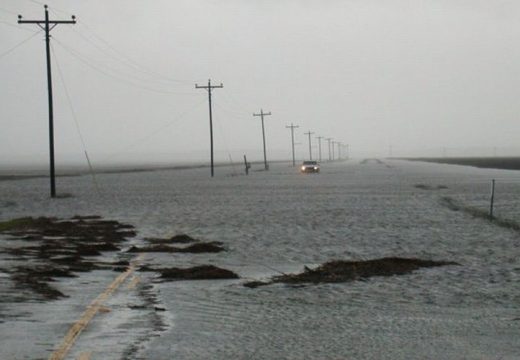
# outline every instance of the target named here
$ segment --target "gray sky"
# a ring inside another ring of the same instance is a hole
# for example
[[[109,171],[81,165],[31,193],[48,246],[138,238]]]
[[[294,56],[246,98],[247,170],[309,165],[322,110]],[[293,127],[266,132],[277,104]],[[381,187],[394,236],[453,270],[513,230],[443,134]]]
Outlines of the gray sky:
[[[84,162],[83,147],[71,109],[74,113],[92,162],[209,160],[209,137],[207,92],[193,88],[195,84],[204,85],[210,77],[214,84],[224,83],[224,88],[214,90],[214,126],[217,160],[227,161],[229,153],[237,162],[245,152],[252,161],[262,159],[261,121],[251,113],[270,110],[273,114],[265,119],[269,158],[290,158],[290,131],[284,126],[297,123],[297,155],[301,160],[308,152],[306,130],[350,144],[354,156],[387,156],[391,145],[395,156],[429,155],[440,156],[444,147],[450,155],[491,155],[495,146],[499,155],[520,155],[519,137],[520,91],[520,2],[501,0],[312,0],[161,0],[147,1],[124,0],[48,1],[52,19],[68,19],[71,14],[77,15],[78,25],[58,25],[52,32],[57,162],[62,163],[73,161]],[[44,40],[41,32],[9,52],[39,29],[36,25],[16,25],[18,12],[26,19],[43,19],[43,2],[28,0],[2,0],[0,7],[0,60],[1,98],[0,164],[19,162],[48,163],[47,102]]]

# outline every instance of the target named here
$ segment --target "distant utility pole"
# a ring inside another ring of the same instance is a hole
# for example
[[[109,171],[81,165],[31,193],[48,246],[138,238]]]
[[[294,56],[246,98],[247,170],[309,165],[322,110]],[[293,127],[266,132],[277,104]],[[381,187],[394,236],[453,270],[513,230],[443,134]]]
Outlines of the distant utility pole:
[[[350,157],[350,153],[349,144],[346,144],[345,147],[346,151],[346,155],[347,161]]]
[[[332,161],[334,161],[335,157],[334,150],[334,146],[336,142],[332,141],[331,140],[332,146]]]
[[[319,157],[319,159],[320,163],[322,160],[321,143],[321,139],[323,139],[323,137],[321,136],[316,137],[318,140]]]
[[[337,142],[338,150],[338,160],[341,160],[341,148],[342,144],[341,142]]]
[[[328,151],[329,161],[331,161],[332,160],[331,155],[331,144],[332,138],[326,138],[325,140],[329,141],[328,142]]]
[[[220,85],[211,85],[211,81],[209,78],[207,86],[200,86],[196,84],[195,87],[197,89],[206,89],[208,93],[209,105],[209,111],[210,133],[210,139],[211,173],[211,177],[215,176],[214,175],[214,160],[213,141],[213,137],[212,114],[212,89],[217,88],[223,88],[222,82]]]
[[[295,128],[299,128],[299,126],[295,126],[292,122],[290,126],[286,126],[286,128],[290,128],[291,130],[292,151],[292,158],[293,168],[295,165],[295,151],[294,134],[294,130]]]
[[[22,15],[18,15],[18,24],[36,24],[45,31],[46,49],[47,72],[48,90],[49,125],[49,138],[50,160],[50,184],[51,198],[56,198],[55,173],[54,146],[54,133],[53,110],[52,78],[51,73],[50,41],[50,32],[57,24],[76,24],[75,15],[71,16],[72,20],[49,20],[48,6],[44,4],[45,14],[45,20],[22,20]]]
[[[262,127],[263,143],[264,163],[265,170],[268,170],[268,167],[266,155],[266,142],[265,137],[264,120],[264,116],[270,116],[271,114],[271,112],[266,113],[265,114],[261,108],[261,112],[258,114],[253,113],[253,116],[260,116],[261,118]]]
[[[311,139],[311,135],[315,133],[314,132],[310,132],[310,129],[308,132],[304,133],[304,134],[308,135],[309,147],[309,160],[312,160],[312,154]]]

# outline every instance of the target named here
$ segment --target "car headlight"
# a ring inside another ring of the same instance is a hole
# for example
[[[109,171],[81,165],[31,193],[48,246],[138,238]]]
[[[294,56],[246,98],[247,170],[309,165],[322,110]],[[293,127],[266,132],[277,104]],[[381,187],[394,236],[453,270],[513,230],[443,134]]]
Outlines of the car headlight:
[[[301,170],[305,170],[305,166],[303,166],[302,165]]]
[[[314,170],[318,170],[318,167],[314,167]]]

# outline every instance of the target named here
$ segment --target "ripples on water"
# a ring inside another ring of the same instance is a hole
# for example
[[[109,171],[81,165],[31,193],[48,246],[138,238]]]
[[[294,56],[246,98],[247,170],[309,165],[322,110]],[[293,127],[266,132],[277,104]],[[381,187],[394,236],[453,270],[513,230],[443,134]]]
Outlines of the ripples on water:
[[[273,165],[270,172],[254,172],[249,176],[227,176],[228,169],[218,168],[216,178],[210,180],[206,170],[165,171],[146,173],[98,175],[102,196],[97,195],[88,177],[59,178],[58,190],[74,194],[73,199],[47,200],[47,182],[42,179],[0,183],[2,194],[9,194],[9,207],[0,208],[0,218],[31,215],[70,216],[76,214],[97,214],[134,224],[142,237],[171,235],[183,233],[209,241],[223,241],[230,250],[226,253],[207,255],[182,255],[148,254],[147,261],[164,267],[211,263],[234,270],[243,277],[258,279],[276,275],[276,271],[292,272],[333,259],[367,259],[385,256],[417,257],[458,262],[463,265],[420,270],[407,276],[371,279],[363,282],[296,287],[279,284],[257,289],[246,289],[237,281],[160,283],[154,285],[159,299],[172,315],[168,329],[130,357],[157,359],[314,359],[364,358],[369,359],[446,359],[519,358],[520,310],[519,242],[517,233],[448,209],[439,203],[440,196],[451,196],[469,205],[486,208],[490,179],[499,176],[496,202],[498,214],[515,218],[520,212],[520,179],[515,172],[393,161],[391,165],[353,162],[323,165],[320,175],[301,175],[285,165]],[[423,190],[413,187],[418,183],[448,186],[446,190]]]

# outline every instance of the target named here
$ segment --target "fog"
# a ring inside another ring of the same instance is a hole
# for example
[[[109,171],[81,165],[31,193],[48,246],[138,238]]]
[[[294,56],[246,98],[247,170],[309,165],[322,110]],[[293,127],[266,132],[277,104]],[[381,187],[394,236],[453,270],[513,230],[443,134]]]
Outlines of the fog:
[[[349,145],[352,156],[467,156],[520,155],[516,134],[520,133],[520,103],[516,98],[519,91],[520,51],[517,45],[520,34],[520,3],[515,1],[463,0],[351,0],[347,1],[243,0],[66,1],[49,0],[50,20],[68,20],[73,13],[78,19],[77,25],[58,24],[51,33],[55,118],[56,164],[85,164],[85,150],[94,164],[134,162],[143,164],[209,162],[208,93],[194,85],[223,84],[224,88],[213,90],[213,112],[216,161],[240,161],[245,153],[250,160],[263,160],[261,118],[251,116],[262,109],[273,113],[265,121],[268,159],[291,159],[290,123],[296,124],[296,158],[308,158],[308,139],[304,132],[313,131],[313,151],[318,151],[315,136],[324,136]],[[48,116],[44,33],[34,24],[17,24],[17,14],[28,20],[44,19],[43,2],[31,0],[3,0],[0,5],[0,59],[1,99],[0,165],[48,164]],[[328,148],[323,140],[322,149],[325,155]]]

